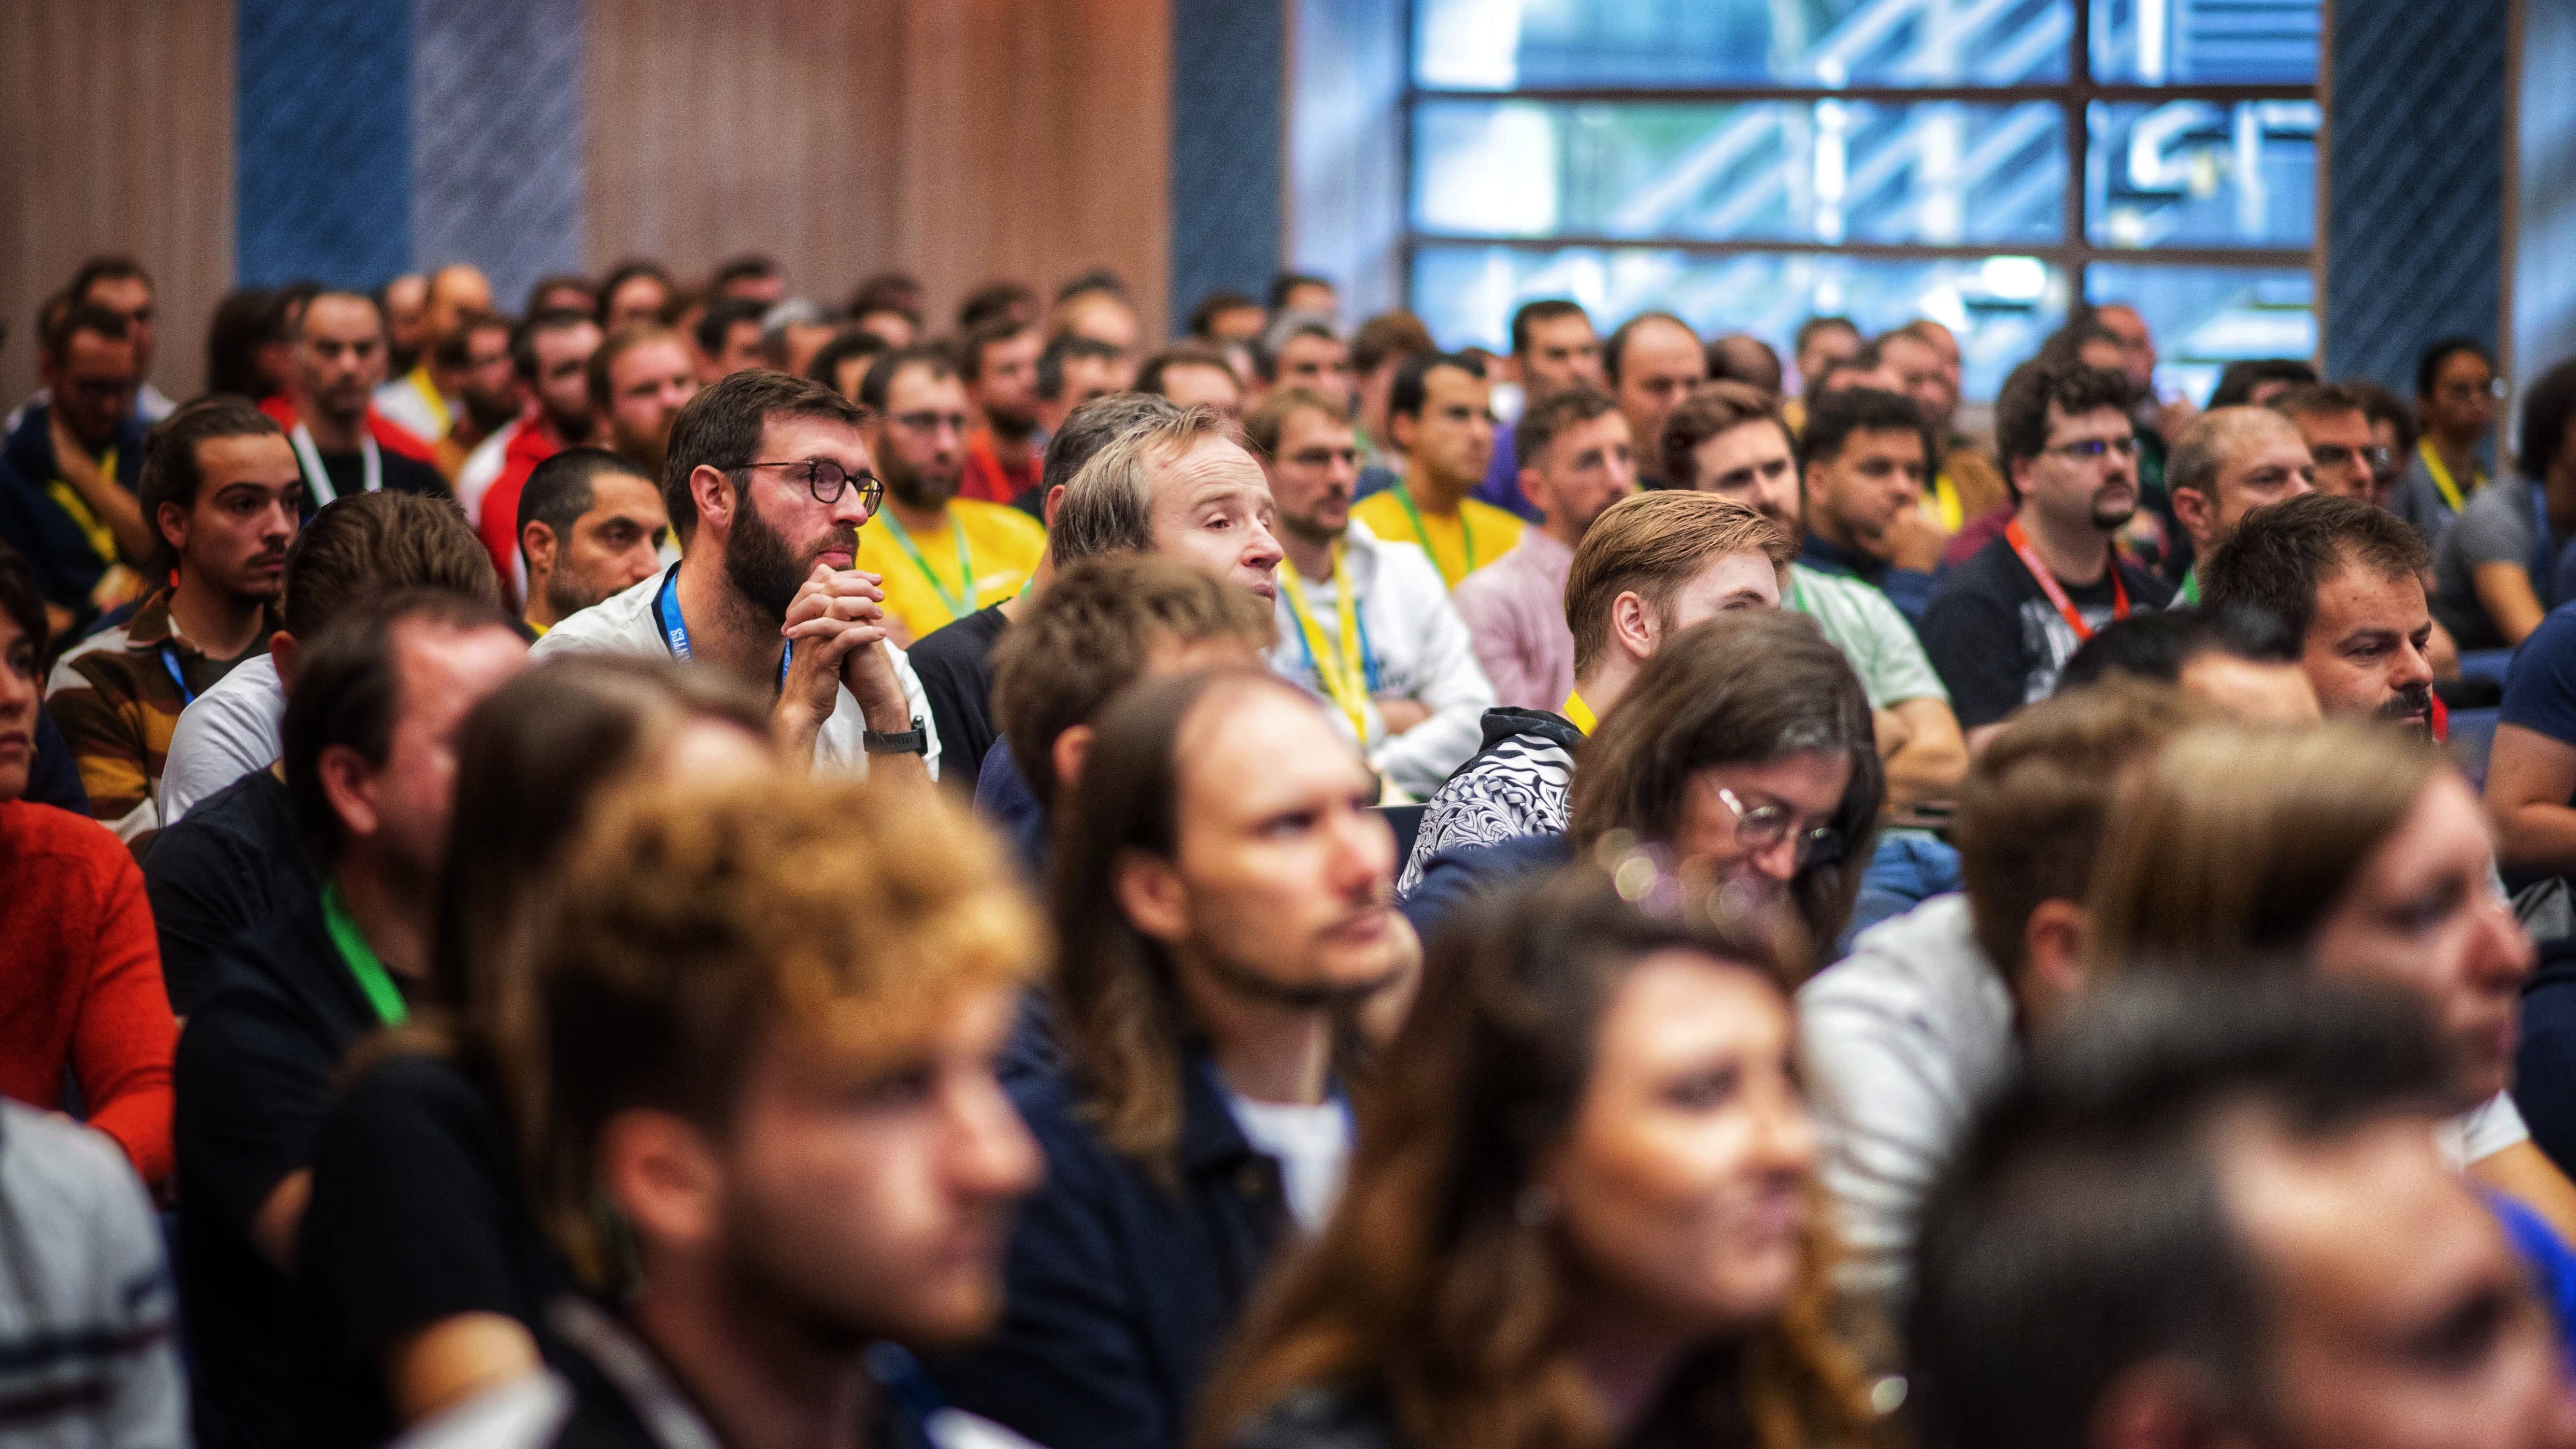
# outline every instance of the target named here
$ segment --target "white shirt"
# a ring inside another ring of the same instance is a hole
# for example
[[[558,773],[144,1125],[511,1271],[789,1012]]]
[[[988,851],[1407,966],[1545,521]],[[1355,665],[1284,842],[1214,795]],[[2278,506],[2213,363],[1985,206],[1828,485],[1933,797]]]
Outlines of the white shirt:
[[[448,408],[448,424],[444,426],[413,381],[414,373],[405,373],[380,385],[371,399],[376,413],[406,430],[425,443],[435,443],[447,435],[459,404],[457,399],[444,399]]]
[[[1291,1214],[1307,1233],[1318,1232],[1330,1215],[1342,1187],[1351,1146],[1351,1120],[1345,1104],[1333,1100],[1317,1106],[1254,1101],[1228,1091],[1228,1106],[1246,1140],[1259,1152],[1274,1159],[1280,1165],[1283,1192]]]
[[[523,426],[523,419],[513,419],[485,439],[469,452],[461,465],[453,486],[457,501],[469,524],[479,527],[482,501],[505,466],[504,452]]]
[[[1374,698],[1364,707],[1365,751],[1373,768],[1416,799],[1426,798],[1480,746],[1482,714],[1496,703],[1496,694],[1475,654],[1473,640],[1438,571],[1417,545],[1378,540],[1363,523],[1352,521],[1345,537],[1345,569],[1360,600],[1360,642],[1377,669],[1372,695],[1412,699],[1432,709],[1432,717],[1403,734],[1389,735]],[[1284,582],[1273,609],[1279,638],[1269,657],[1275,671],[1321,699],[1339,733],[1354,739],[1349,716],[1328,696]],[[1297,579],[1310,615],[1331,648],[1340,647],[1339,606],[1332,580],[1319,581]]]
[[[286,697],[272,656],[264,653],[237,666],[180,712],[169,747],[159,786],[162,829],[177,823],[193,806],[247,774],[268,768],[280,758]]]
[[[667,569],[594,606],[567,617],[540,639],[531,651],[540,659],[562,652],[590,652],[669,657],[669,649],[653,608],[667,576]],[[862,737],[866,729],[859,704],[845,685],[838,688],[835,708],[817,733],[814,760],[816,768],[863,776],[868,765]],[[938,777],[941,748],[924,691],[903,649],[886,644],[911,712],[927,736],[926,766],[933,779]]]

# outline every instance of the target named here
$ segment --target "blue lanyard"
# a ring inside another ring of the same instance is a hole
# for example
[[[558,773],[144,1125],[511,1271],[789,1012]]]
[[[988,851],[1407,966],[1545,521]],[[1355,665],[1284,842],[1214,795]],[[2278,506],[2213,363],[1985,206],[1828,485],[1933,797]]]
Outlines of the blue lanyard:
[[[655,603],[656,621],[663,631],[667,649],[675,659],[686,661],[692,657],[690,636],[677,601],[677,562],[668,569]],[[778,686],[783,690],[792,656],[792,640],[782,651]]]
[[[1364,611],[1358,611],[1356,600],[1337,600],[1337,608],[1355,609],[1354,618],[1366,687],[1371,695],[1375,695],[1381,686],[1380,663],[1371,646]],[[1311,642],[1304,628],[1300,627],[1295,631],[1308,674],[1321,681],[1323,676]],[[1289,603],[1293,613],[1302,613],[1293,600]]]
[[[166,642],[160,648],[160,655],[167,671],[183,695],[183,707],[195,704],[198,695],[190,688],[185,680],[171,645]]]

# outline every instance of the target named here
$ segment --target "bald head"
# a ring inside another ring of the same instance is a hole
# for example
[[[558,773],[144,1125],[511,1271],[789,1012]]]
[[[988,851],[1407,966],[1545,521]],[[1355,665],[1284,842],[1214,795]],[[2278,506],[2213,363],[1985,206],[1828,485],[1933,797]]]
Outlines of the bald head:
[[[2211,409],[2192,423],[2176,443],[2166,469],[2176,511],[2201,556],[2230,536],[2247,511],[2314,491],[2316,470],[2297,426],[2268,408],[2239,406]]]
[[[492,291],[488,279],[476,267],[460,263],[441,268],[429,278],[423,318],[424,345],[432,347],[454,334],[466,314],[492,311]]]

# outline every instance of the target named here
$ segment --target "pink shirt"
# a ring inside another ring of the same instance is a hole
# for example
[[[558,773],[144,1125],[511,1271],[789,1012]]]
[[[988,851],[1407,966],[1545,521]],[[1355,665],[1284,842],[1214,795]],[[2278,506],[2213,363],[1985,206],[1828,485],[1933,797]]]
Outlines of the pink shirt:
[[[1498,705],[1556,711],[1574,687],[1574,644],[1565,618],[1564,591],[1573,556],[1571,549],[1540,528],[1525,529],[1516,547],[1460,582],[1452,594],[1452,602],[1466,624],[1477,656],[1495,689]]]

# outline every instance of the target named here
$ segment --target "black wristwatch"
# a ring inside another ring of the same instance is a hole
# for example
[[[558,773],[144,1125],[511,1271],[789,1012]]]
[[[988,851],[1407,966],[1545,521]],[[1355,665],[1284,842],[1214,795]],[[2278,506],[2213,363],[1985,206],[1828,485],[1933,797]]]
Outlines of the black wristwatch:
[[[862,743],[864,752],[873,755],[899,755],[904,754],[927,755],[928,736],[922,718],[913,716],[909,731],[894,733],[880,733],[863,730]]]

